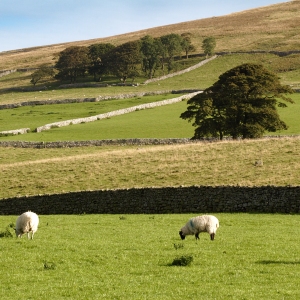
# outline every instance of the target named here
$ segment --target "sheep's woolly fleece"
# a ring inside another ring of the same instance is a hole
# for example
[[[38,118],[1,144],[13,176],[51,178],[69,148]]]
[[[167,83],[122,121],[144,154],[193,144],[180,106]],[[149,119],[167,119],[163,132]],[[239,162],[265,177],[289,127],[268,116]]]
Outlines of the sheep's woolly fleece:
[[[37,231],[39,223],[39,218],[37,214],[33,212],[29,211],[22,214],[17,218],[16,225],[16,230],[15,228],[16,236],[18,237],[22,237],[23,234],[27,233],[28,240],[30,237],[30,232],[31,234],[31,239],[33,239],[34,233]]]
[[[186,235],[195,235],[196,239],[199,239],[199,234],[202,232],[207,232],[210,236],[211,240],[214,240],[215,235],[217,230],[219,227],[219,221],[215,216],[209,215],[204,215],[200,216],[194,217],[187,222],[185,226],[183,226],[179,232],[181,239],[184,240]]]

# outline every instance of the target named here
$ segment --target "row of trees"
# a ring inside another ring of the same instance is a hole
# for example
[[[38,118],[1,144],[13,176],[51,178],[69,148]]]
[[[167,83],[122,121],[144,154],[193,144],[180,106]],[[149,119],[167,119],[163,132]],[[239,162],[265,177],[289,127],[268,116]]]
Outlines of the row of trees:
[[[196,127],[193,138],[198,139],[205,137],[216,137],[222,140],[224,136],[230,136],[234,139],[240,138],[257,138],[262,136],[265,131],[273,132],[288,129],[287,124],[280,119],[276,107],[286,107],[285,102],[293,103],[292,99],[285,96],[293,92],[289,86],[281,85],[277,75],[265,69],[262,65],[252,64],[243,64],[232,69],[219,76],[219,80],[210,87],[189,100],[187,110],[181,114],[180,118],[193,121],[192,125]],[[181,55],[184,50],[187,59],[190,52],[196,50],[191,42],[189,33],[181,36],[171,34],[157,38],[146,36],[138,41],[129,42],[116,47],[111,44],[95,44],[88,47],[73,46],[66,49],[59,54],[59,58],[55,66],[58,71],[56,78],[68,79],[73,83],[78,76],[82,76],[87,72],[100,80],[104,74],[113,74],[125,82],[127,78],[135,78],[141,69],[150,79],[159,67],[171,70],[175,55]],[[54,69],[46,66],[42,66],[32,74],[33,85],[44,76],[54,76]],[[208,38],[203,41],[202,47],[206,55],[211,55],[215,46],[215,38]]]
[[[170,34],[155,38],[149,35],[145,36],[139,40],[129,42],[116,46],[109,43],[104,43],[94,44],[88,47],[82,46],[71,46],[60,52],[54,68],[58,71],[55,77],[61,80],[68,80],[73,84],[79,76],[83,76],[88,73],[93,76],[95,81],[100,81],[104,75],[112,74],[124,82],[129,78],[135,79],[141,71],[149,78],[153,77],[157,69],[161,68],[164,74],[171,71],[174,67],[174,57],[181,56],[183,52],[187,60],[190,53],[196,50],[195,46],[191,42],[191,33],[185,33],[181,35],[175,34]],[[47,65],[43,65],[33,73],[31,83],[35,84],[43,78],[54,76],[54,70]],[[214,37],[209,37],[203,40],[202,48],[206,56],[212,55],[216,44]]]

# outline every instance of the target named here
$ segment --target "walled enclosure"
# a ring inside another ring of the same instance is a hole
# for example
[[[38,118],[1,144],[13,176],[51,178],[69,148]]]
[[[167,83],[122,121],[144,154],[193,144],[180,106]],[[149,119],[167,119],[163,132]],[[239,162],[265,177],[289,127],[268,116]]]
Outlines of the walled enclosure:
[[[300,213],[300,186],[294,187],[290,186],[282,187],[269,186],[257,187],[221,186],[217,187],[207,186],[192,186],[190,187],[139,188],[128,189],[91,191],[52,195],[44,195],[28,197],[4,199],[0,201],[0,214],[5,215],[17,215],[25,211],[30,210],[40,214],[82,214],[86,213],[91,214],[152,214],[175,213],[191,213],[196,214],[200,213],[237,212],[260,213]]]

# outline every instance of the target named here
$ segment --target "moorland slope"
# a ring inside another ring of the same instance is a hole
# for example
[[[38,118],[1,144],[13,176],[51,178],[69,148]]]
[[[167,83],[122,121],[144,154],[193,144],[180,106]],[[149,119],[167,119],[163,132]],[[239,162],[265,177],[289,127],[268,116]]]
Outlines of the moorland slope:
[[[69,46],[74,45],[88,46],[96,43],[108,42],[117,45],[130,41],[139,39],[147,34],[155,37],[171,33],[175,33],[179,34],[189,32],[192,34],[192,42],[196,47],[196,52],[202,52],[201,45],[203,38],[207,36],[214,36],[217,41],[216,51],[226,51],[273,50],[282,51],[300,49],[300,0],[293,1],[266,6],[218,17],[214,17],[190,21],[147,29],[109,37],[90,40],[76,41],[70,43],[66,43],[50,45],[4,52],[0,52],[0,70],[19,68],[27,68],[34,67],[43,63],[53,63],[53,58],[60,52]]]

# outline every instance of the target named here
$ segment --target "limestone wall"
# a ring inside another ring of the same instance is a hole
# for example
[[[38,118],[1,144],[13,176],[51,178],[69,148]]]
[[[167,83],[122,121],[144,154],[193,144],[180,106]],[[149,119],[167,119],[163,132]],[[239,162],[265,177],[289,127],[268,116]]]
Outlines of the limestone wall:
[[[47,124],[37,128],[36,131],[39,132],[51,129],[51,128],[60,127],[77,124],[91,122],[103,119],[106,119],[111,117],[120,115],[125,114],[139,110],[141,110],[156,107],[170,104],[179,102],[184,100],[185,99],[189,99],[199,93],[200,92],[195,92],[186,95],[166,100],[159,101],[157,102],[148,103],[131,107],[114,111],[109,112],[93,116],[68,120]]]

